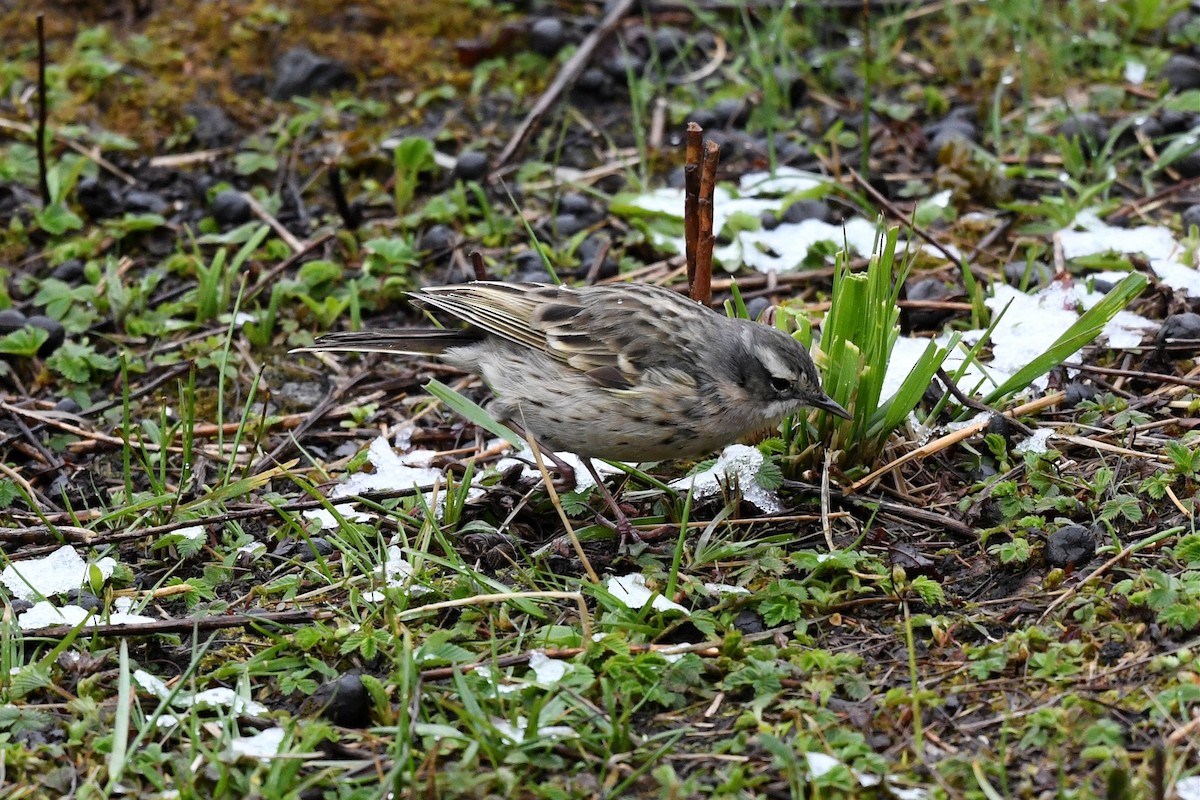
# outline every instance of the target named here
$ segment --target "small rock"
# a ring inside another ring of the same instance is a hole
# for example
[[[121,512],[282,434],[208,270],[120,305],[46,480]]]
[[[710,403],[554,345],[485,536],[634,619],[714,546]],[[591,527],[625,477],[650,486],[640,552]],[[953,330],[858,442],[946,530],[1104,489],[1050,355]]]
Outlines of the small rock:
[[[1170,57],[1162,70],[1161,76],[1167,83],[1169,88],[1174,91],[1182,91],[1200,88],[1200,59],[1182,54],[1175,54]]]
[[[1092,531],[1082,525],[1072,524],[1059,529],[1047,538],[1046,559],[1048,564],[1055,567],[1065,567],[1069,565],[1077,568],[1088,562],[1095,554],[1096,545]]]
[[[488,159],[485,153],[478,151],[468,151],[459,155],[453,171],[454,178],[467,181],[479,180],[486,175],[488,168]]]
[[[539,253],[532,249],[528,249],[519,252],[513,257],[514,269],[513,280],[520,282],[547,283],[552,282],[552,278]]]
[[[331,555],[335,550],[334,546],[326,538],[317,536],[308,540],[308,547],[298,546],[298,557],[301,562],[307,562],[315,560],[319,557],[325,557]]]
[[[652,39],[655,48],[661,58],[668,58],[674,55],[684,47],[688,37],[678,28],[666,26],[656,29],[653,34]]]
[[[681,166],[673,169],[667,174],[666,182],[669,187],[675,189],[681,189],[685,188],[686,178],[684,168]]]
[[[756,634],[761,633],[767,629],[761,616],[752,610],[744,607],[735,617],[732,623],[734,628],[744,634]]]
[[[1186,235],[1190,230],[1194,226],[1200,227],[1200,204],[1195,204],[1185,209],[1181,215],[1181,220],[1184,232]]]
[[[419,250],[426,252],[442,252],[452,249],[456,242],[457,238],[454,230],[445,224],[435,224],[423,233],[419,241]]]
[[[222,108],[204,103],[190,103],[184,106],[184,112],[194,119],[195,123],[191,139],[202,148],[214,148],[231,144],[237,135],[237,127]]]
[[[807,85],[799,72],[784,66],[776,66],[773,70],[773,77],[780,90],[782,96],[787,98],[790,105],[793,109],[800,107],[804,102],[807,96]]]
[[[935,301],[944,299],[952,294],[951,290],[938,279],[928,278],[906,284],[906,300]],[[952,310],[929,308],[908,308],[904,310],[911,330],[926,330],[938,327],[953,314]]]
[[[824,222],[829,222],[832,217],[832,211],[828,204],[821,200],[803,199],[790,204],[782,215],[782,222],[796,224],[812,218]]]
[[[748,122],[752,108],[747,100],[740,98],[726,98],[717,102],[712,109],[719,125],[727,127],[741,128]]]
[[[1187,113],[1176,109],[1164,109],[1159,113],[1157,118],[1162,127],[1164,133],[1169,134],[1178,134],[1190,130],[1193,126],[1193,115]]]
[[[968,143],[974,143],[978,141],[979,134],[978,129],[973,119],[973,111],[967,107],[953,110],[942,119],[925,127],[923,132],[929,143],[929,153],[936,164],[938,156],[946,146],[953,142]]]
[[[1032,287],[1048,285],[1054,275],[1046,264],[1037,261],[1029,263],[1025,262],[1011,262],[1005,265],[1004,270],[1005,281],[1011,285],[1017,287],[1025,286]]]
[[[764,314],[772,308],[772,304],[768,298],[760,296],[750,299],[746,304],[746,308],[749,319],[758,320],[762,318]]]
[[[1200,151],[1194,151],[1178,158],[1171,162],[1170,167],[1184,179],[1191,179],[1196,177],[1200,177]]]
[[[1161,348],[1175,344],[1185,345],[1189,344],[1200,350],[1200,315],[1192,311],[1168,316],[1164,321],[1156,337],[1156,345]]]
[[[529,30],[529,40],[530,48],[536,53],[548,58],[552,57],[558,53],[566,42],[565,27],[562,21],[553,17],[543,17],[534,21]]]
[[[687,122],[693,122],[700,126],[703,130],[709,130],[718,127],[718,118],[714,111],[704,108],[700,108],[692,111],[687,117]]]
[[[65,328],[58,320],[42,315],[35,315],[27,318],[27,325],[47,331],[48,337],[39,349],[37,355],[43,358],[51,354],[61,346],[65,339]]]
[[[162,197],[155,193],[137,190],[126,193],[124,200],[124,207],[126,211],[133,213],[162,214],[168,210],[168,204]]]
[[[574,84],[572,91],[577,96],[585,96],[593,98],[605,98],[611,95],[613,91],[613,84],[611,78],[603,70],[593,67],[583,71]]]
[[[363,684],[360,673],[352,671],[339,676],[336,680],[324,683],[310,696],[301,703],[306,714],[318,713],[334,725],[350,728],[365,728],[370,722],[370,714],[369,696]]]
[[[603,61],[604,72],[622,84],[630,77],[636,78],[642,75],[645,63],[642,58],[631,52],[621,52]]]
[[[989,415],[987,427],[984,432],[989,435],[993,434],[1001,436],[1007,444],[1011,445],[1013,437],[1016,432],[1011,420],[1003,415],[998,413],[993,413]]]
[[[779,226],[781,222],[778,216],[772,211],[764,211],[759,214],[760,225],[763,230],[768,231],[774,230]]]
[[[1098,654],[1098,659],[1100,663],[1106,666],[1112,666],[1118,663],[1123,655],[1127,652],[1127,648],[1123,643],[1115,641],[1109,641],[1100,647]]]
[[[1072,116],[1063,121],[1059,128],[1059,134],[1068,140],[1078,139],[1087,153],[1095,153],[1108,137],[1109,133],[1109,128],[1106,122],[1097,114],[1090,112],[1083,112]]]
[[[591,269],[593,263],[599,254],[602,248],[609,248],[596,275],[597,281],[613,277],[619,272],[619,263],[611,256],[611,241],[608,236],[598,233],[592,233],[580,245],[577,253],[581,263],[581,269],[586,272]]]
[[[19,310],[12,308],[0,310],[0,335],[24,328],[27,323],[27,316]]]
[[[68,259],[57,266],[51,273],[50,277],[60,280],[67,283],[75,283],[83,279],[85,266],[83,261],[79,259]]]
[[[277,61],[275,67],[276,76],[270,94],[274,100],[286,100],[295,96],[308,96],[328,93],[335,90],[352,88],[356,80],[342,62],[319,56],[305,48],[294,48],[283,54]]]
[[[218,193],[213,199],[210,206],[210,211],[214,219],[221,225],[239,225],[249,221],[252,215],[252,208],[241,192],[233,189],[227,189]]]
[[[118,215],[122,212],[122,206],[118,194],[95,178],[85,177],[78,182],[76,189],[76,200],[88,216],[93,219],[101,219]]]
[[[574,214],[565,213],[557,215],[553,220],[552,227],[559,237],[568,238],[585,229],[587,225]]]
[[[1095,400],[1099,393],[1096,387],[1082,382],[1077,381],[1069,384],[1064,388],[1064,392],[1065,396],[1061,403],[1061,408],[1073,408],[1077,406],[1082,402]]]
[[[63,397],[55,405],[53,410],[69,414],[79,414],[82,410],[81,406],[73,398],[67,397]]]
[[[579,192],[568,192],[559,197],[558,208],[561,213],[572,214],[584,219],[596,216],[596,210],[587,196]]]

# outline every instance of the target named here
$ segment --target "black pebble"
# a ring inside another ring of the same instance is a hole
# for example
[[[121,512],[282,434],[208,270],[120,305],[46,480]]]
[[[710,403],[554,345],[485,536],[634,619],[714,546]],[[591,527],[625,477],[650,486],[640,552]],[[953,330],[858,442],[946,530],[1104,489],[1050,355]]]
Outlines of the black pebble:
[[[810,219],[815,219],[828,223],[833,215],[828,204],[821,200],[803,199],[790,204],[782,215],[782,221],[788,223],[798,223]]]
[[[479,180],[486,175],[488,168],[488,159],[485,153],[478,151],[469,151],[460,154],[456,162],[453,172],[455,178],[466,181]]]
[[[672,27],[660,27],[653,32],[653,43],[660,57],[667,58],[674,55],[684,47],[687,37],[680,29]]]
[[[751,320],[759,320],[765,312],[770,309],[772,304],[768,298],[759,296],[752,298],[746,303],[746,307],[748,316]]]
[[[44,358],[59,348],[65,340],[65,330],[62,324],[53,318],[41,315],[36,315],[28,318],[27,323],[32,326],[47,331],[48,337],[39,349],[37,355]]]
[[[587,196],[579,192],[569,192],[564,194],[559,198],[558,205],[558,209],[560,213],[566,213],[575,215],[581,218],[588,218],[592,217],[596,214],[596,210]]]
[[[1182,226],[1186,236],[1192,226],[1200,227],[1200,204],[1195,204],[1187,208],[1182,212],[1181,216]]]
[[[227,189],[218,193],[213,199],[210,206],[210,211],[214,219],[221,225],[237,225],[247,222],[252,216],[252,207],[239,191],[232,189]]]
[[[24,328],[28,321],[26,315],[17,309],[9,308],[0,310],[0,334],[4,334]]]
[[[1047,285],[1054,276],[1048,266],[1040,262],[1029,263],[1025,262],[1010,262],[1004,266],[1004,275],[1006,282],[1015,287],[1019,287],[1023,284],[1027,287],[1034,287]]]
[[[454,230],[445,224],[435,224],[425,231],[422,235],[419,242],[419,249],[425,252],[441,252],[451,249],[457,240]]]
[[[138,190],[133,190],[126,194],[124,200],[124,207],[126,211],[134,213],[164,214],[169,207],[167,202],[157,194]]]
[[[1095,153],[1108,137],[1109,133],[1109,128],[1106,122],[1097,114],[1090,112],[1083,112],[1072,116],[1063,121],[1059,128],[1059,134],[1068,140],[1077,139],[1087,154]]]
[[[727,98],[717,102],[712,109],[718,124],[722,126],[738,128],[742,127],[748,122],[752,108],[747,100],[737,98]]]
[[[944,299],[951,294],[951,290],[939,280],[932,278],[927,278],[906,284],[906,299],[913,300],[935,301]],[[910,328],[916,330],[926,330],[940,326],[942,322],[953,314],[952,310],[925,308],[909,308],[905,310]]]
[[[565,33],[565,26],[561,20],[551,17],[543,17],[534,21],[529,30],[529,38],[530,48],[536,53],[548,58],[556,55],[566,42]]]
[[[1171,344],[1177,341],[1190,341],[1194,343],[1200,340],[1200,315],[1191,311],[1166,317],[1156,337],[1156,344],[1160,347]]]
[[[1065,396],[1061,404],[1062,408],[1072,408],[1078,406],[1081,402],[1094,400],[1099,394],[1098,390],[1092,385],[1076,381],[1067,385],[1064,390]]]
[[[57,266],[51,273],[50,277],[60,280],[66,283],[76,283],[83,277],[85,264],[81,259],[68,259]]]
[[[369,697],[358,672],[349,672],[340,676],[336,680],[322,684],[305,704],[305,711],[315,711],[319,709],[320,715],[335,725],[350,728],[363,728],[369,724]]]
[[[121,201],[115,192],[95,178],[87,177],[80,180],[76,188],[76,200],[91,219],[100,219],[114,216],[120,214],[122,210]]]
[[[586,224],[574,214],[564,213],[556,216],[553,221],[552,230],[556,231],[557,235],[564,238],[570,237],[586,228]]]
[[[327,93],[334,90],[351,88],[355,80],[345,65],[338,61],[322,57],[305,48],[295,48],[281,55],[275,66],[276,75],[271,91],[271,97],[276,100],[285,100],[295,96],[307,96]]]
[[[1059,529],[1047,538],[1046,557],[1048,564],[1055,567],[1065,567],[1069,564],[1077,568],[1088,562],[1094,556],[1096,547],[1093,533],[1082,525],[1072,524]]]
[[[69,397],[64,397],[58,401],[54,407],[56,411],[72,414],[79,414],[82,410],[81,406],[73,399]]]
[[[1162,70],[1161,76],[1167,83],[1170,89],[1176,91],[1182,91],[1200,88],[1200,60],[1184,54],[1175,54],[1170,57]]]
[[[192,133],[192,139],[199,146],[205,148],[214,148],[232,143],[237,133],[237,128],[222,108],[213,105],[201,103],[190,103],[184,106],[184,112],[193,117],[195,121],[195,126]]]

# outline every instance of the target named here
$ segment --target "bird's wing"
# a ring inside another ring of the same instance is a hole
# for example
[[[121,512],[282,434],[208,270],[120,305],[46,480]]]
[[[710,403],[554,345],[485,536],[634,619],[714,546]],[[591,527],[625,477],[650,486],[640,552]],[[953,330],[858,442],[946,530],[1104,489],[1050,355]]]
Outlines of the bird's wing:
[[[668,356],[680,349],[668,345],[680,337],[680,315],[691,301],[665,288],[629,284],[578,288],[499,282],[477,282],[458,286],[429,287],[413,294],[418,301],[453,315],[481,329],[515,343],[541,351],[592,378],[598,384],[615,390],[636,387],[647,369],[675,369]]]
[[[681,314],[690,301],[669,290],[643,285],[616,285],[589,288],[575,292],[571,303],[549,302],[536,307],[530,325],[544,333],[547,351],[554,357],[587,374],[600,385],[615,389],[638,387],[648,370],[675,370],[679,365],[671,361],[687,349],[679,347]]]
[[[546,350],[546,340],[544,334],[532,328],[530,322],[535,310],[557,291],[556,287],[533,284],[494,282],[475,282],[467,284],[430,287],[411,293],[415,300],[423,304],[446,312],[482,330],[523,346],[539,350]]]

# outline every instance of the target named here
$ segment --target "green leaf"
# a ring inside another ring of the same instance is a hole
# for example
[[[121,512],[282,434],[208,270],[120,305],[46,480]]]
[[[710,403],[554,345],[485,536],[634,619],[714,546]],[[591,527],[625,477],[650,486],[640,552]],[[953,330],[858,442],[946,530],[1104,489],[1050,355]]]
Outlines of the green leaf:
[[[514,447],[521,448],[525,443],[514,431],[494,419],[481,407],[461,395],[443,383],[435,379],[423,386],[427,392],[443,402],[447,407],[496,436],[502,438]]]
[[[1024,389],[1034,381],[1095,340],[1108,322],[1145,288],[1149,280],[1142,274],[1131,274],[1125,278],[1098,303],[1086,312],[1043,353],[987,395],[983,401],[986,405],[996,405],[1011,395]]]
[[[76,230],[82,228],[83,222],[79,216],[61,204],[55,203],[40,210],[35,216],[36,223],[42,230],[51,235],[59,235],[68,230]]]

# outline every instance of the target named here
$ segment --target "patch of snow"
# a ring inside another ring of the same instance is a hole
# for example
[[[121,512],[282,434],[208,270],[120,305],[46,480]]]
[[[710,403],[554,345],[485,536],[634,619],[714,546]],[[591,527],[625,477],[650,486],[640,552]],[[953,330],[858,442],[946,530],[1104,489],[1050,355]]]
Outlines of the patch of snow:
[[[650,601],[651,593],[646,584],[645,576],[640,573],[632,573],[622,576],[615,576],[608,579],[606,586],[607,590],[619,601],[631,609],[641,609]],[[676,611],[686,614],[690,613],[686,608],[664,597],[660,594],[655,594],[652,605],[654,609],[661,612],[670,611]]]
[[[737,484],[742,494],[743,498],[766,513],[780,513],[784,507],[775,492],[764,488],[758,483],[757,476],[765,459],[758,448],[737,444],[726,447],[713,465],[707,470],[672,481],[670,486],[679,491],[691,491],[694,497],[701,500],[721,493],[721,482]]]
[[[1034,453],[1041,454],[1046,452],[1048,448],[1048,441],[1054,433],[1051,429],[1036,429],[1031,436],[1016,445],[1013,450],[1014,454]]]
[[[88,565],[72,546],[65,545],[42,558],[30,559],[9,564],[0,574],[0,580],[15,599],[32,600],[39,596],[48,597],[80,588],[88,576]],[[110,578],[116,565],[115,559],[105,557],[94,563],[104,579]]]
[[[271,727],[249,736],[237,737],[231,740],[229,748],[229,755],[235,758],[243,757],[266,761],[279,754],[285,735],[284,729],[280,727]]]

